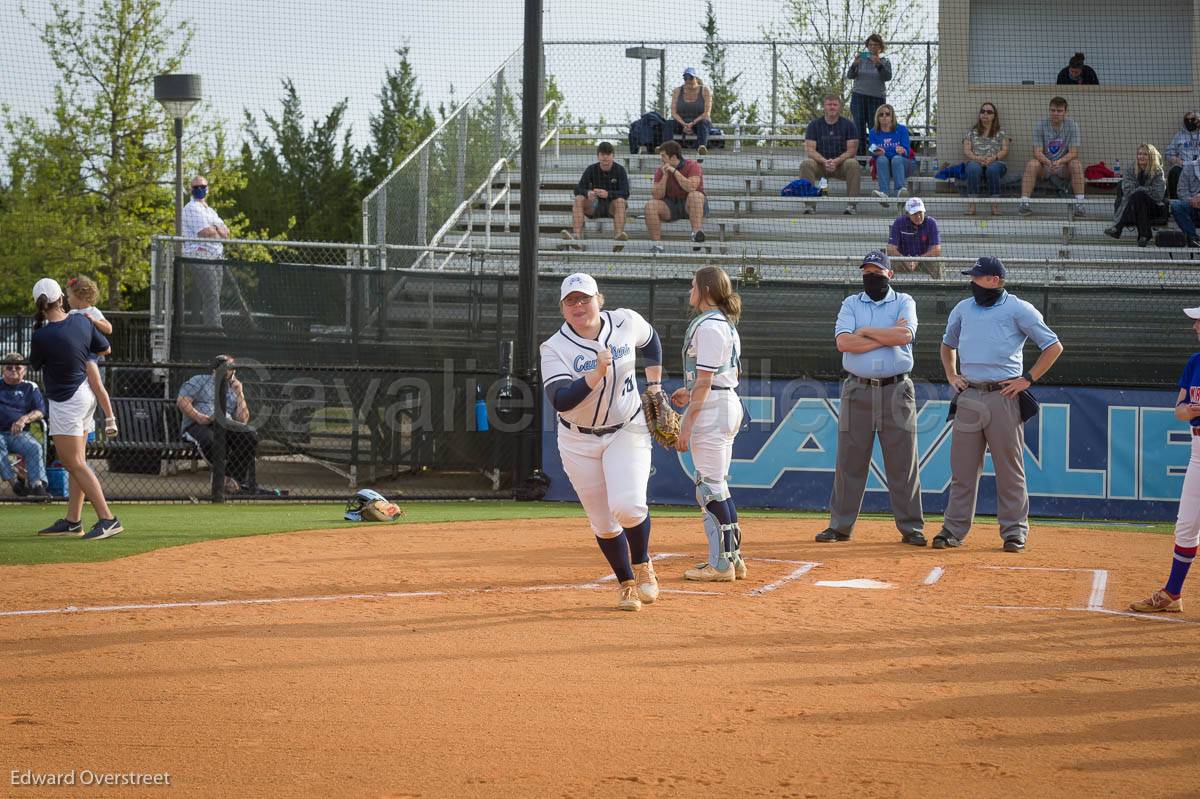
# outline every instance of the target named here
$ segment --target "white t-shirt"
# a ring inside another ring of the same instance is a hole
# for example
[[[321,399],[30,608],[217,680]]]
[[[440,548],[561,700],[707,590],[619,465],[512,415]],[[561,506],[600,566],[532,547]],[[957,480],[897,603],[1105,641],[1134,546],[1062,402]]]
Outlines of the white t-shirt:
[[[216,225],[224,225],[218,213],[206,204],[193,199],[184,206],[182,213],[182,236],[186,238],[197,238],[201,230]],[[182,252],[184,257],[212,259],[219,259],[223,257],[223,246],[218,239],[206,239],[200,242],[188,242],[183,245]]]
[[[547,387],[557,382],[575,380],[596,369],[596,354],[606,345],[613,354],[613,363],[605,377],[578,406],[558,415],[574,425],[591,428],[622,425],[641,410],[641,398],[636,379],[636,349],[649,343],[653,335],[653,328],[639,313],[628,309],[601,310],[601,328],[596,340],[582,338],[565,322],[554,335],[540,345],[542,382]]]
[[[72,308],[68,313],[69,315],[74,314],[81,314],[95,321],[106,321],[106,319],[98,307],[93,305],[85,308]]]
[[[687,355],[694,359],[697,369],[715,373],[724,366],[737,366],[734,360],[735,354],[741,351],[740,338],[736,329],[724,317],[715,316],[699,323],[688,346]],[[738,386],[737,368],[726,372],[715,374],[711,384],[716,387],[734,388]]]

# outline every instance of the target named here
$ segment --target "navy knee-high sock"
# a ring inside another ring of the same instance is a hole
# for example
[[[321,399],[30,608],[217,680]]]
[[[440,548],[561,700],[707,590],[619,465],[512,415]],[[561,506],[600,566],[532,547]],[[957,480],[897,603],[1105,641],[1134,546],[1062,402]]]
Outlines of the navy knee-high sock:
[[[1164,590],[1173,596],[1177,597],[1181,594],[1184,581],[1197,552],[1197,547],[1187,548],[1175,545],[1171,571]]]
[[[715,517],[721,526],[729,525],[733,521],[730,516],[727,500],[711,500],[706,506],[707,510]],[[730,531],[722,531],[722,543],[723,551],[728,552],[731,550],[732,542],[730,539],[731,535]]]
[[[597,542],[618,580],[624,582],[634,579],[630,556],[629,542],[623,530],[618,536],[611,538],[603,538],[597,537]]]
[[[641,564],[649,561],[649,543],[651,528],[651,521],[648,513],[646,518],[637,525],[624,529],[624,533],[627,539],[631,559],[633,564]]]
[[[734,502],[731,497],[730,499],[725,500],[726,510],[732,524],[738,524],[738,515]],[[740,550],[740,527],[736,535],[736,540],[732,542],[732,550]]]

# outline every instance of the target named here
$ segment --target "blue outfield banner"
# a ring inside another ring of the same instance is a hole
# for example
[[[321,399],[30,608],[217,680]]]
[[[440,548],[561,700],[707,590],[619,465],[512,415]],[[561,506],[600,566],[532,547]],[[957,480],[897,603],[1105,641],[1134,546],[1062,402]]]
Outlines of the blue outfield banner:
[[[1026,424],[1025,468],[1033,515],[1092,519],[1173,520],[1191,450],[1190,428],[1173,416],[1176,391],[1038,387],[1031,391],[1041,404],[1041,413]],[[730,474],[730,486],[739,505],[816,511],[827,510],[836,460],[839,384],[827,382],[743,380],[740,393],[750,419],[735,441]],[[950,479],[951,424],[946,420],[951,392],[946,384],[917,384],[918,447],[924,510],[935,514],[944,511]],[[695,500],[691,457],[655,446],[649,492],[651,504],[693,504]],[[547,424],[543,434],[543,469],[552,480],[547,499],[573,501],[577,498],[563,471],[556,444],[558,424]],[[889,511],[882,455],[876,443],[863,510]],[[977,513],[995,514],[994,472],[988,455],[980,485]],[[547,405],[544,418],[555,420],[554,411]],[[665,386],[668,394],[680,383]]]

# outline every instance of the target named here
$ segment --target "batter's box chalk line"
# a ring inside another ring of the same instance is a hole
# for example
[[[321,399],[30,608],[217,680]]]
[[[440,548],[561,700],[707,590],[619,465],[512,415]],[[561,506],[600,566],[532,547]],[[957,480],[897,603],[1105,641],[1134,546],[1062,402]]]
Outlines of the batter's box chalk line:
[[[462,596],[497,593],[526,593],[558,591],[599,590],[610,589],[616,575],[608,575],[591,582],[529,586],[474,589],[454,589],[419,591],[333,594],[291,597],[273,597],[234,599],[192,600],[151,603],[129,603],[95,606],[68,605],[59,607],[0,611],[0,618],[22,618],[93,613],[108,613],[189,608],[285,605],[291,604],[403,599],[445,596]],[[798,567],[781,579],[748,592],[747,596],[759,596],[795,580],[819,564],[810,562],[765,558],[745,558],[750,561],[791,565]],[[660,593],[703,596],[724,596],[727,592],[690,589],[661,588]],[[681,553],[661,553],[652,557],[654,561],[688,557]]]

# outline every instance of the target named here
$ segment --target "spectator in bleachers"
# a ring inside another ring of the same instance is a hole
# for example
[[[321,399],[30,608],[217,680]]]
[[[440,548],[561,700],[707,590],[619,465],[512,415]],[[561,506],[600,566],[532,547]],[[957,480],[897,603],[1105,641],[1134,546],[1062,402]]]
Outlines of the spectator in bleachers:
[[[978,211],[976,201],[980,192],[982,179],[986,174],[989,196],[994,199],[999,197],[1001,181],[1007,170],[1006,159],[1012,139],[1001,127],[997,107],[992,103],[986,102],[981,105],[976,123],[967,133],[963,141],[963,152],[966,159],[966,176],[970,201],[965,215],[972,216]],[[990,205],[992,215],[998,215],[1000,211],[998,204],[994,202]]]
[[[184,207],[182,213],[182,234],[185,238],[201,240],[185,242],[182,247],[182,255],[186,258],[205,260],[221,260],[224,253],[222,240],[230,238],[230,231],[216,211],[207,204],[207,197],[209,188],[207,180],[202,174],[193,178],[191,185],[192,198]],[[221,288],[223,280],[223,266],[219,264],[194,266],[192,271],[203,312],[205,326],[217,330],[222,328],[220,301]]]
[[[894,107],[885,103],[877,109],[869,135],[870,144],[869,153],[875,157],[875,167],[879,189],[874,191],[875,196],[885,200],[890,197],[906,197],[908,193],[906,186],[907,175],[913,173],[916,163],[912,156],[909,130],[906,126],[897,122]]]
[[[40,389],[35,383],[25,380],[25,366],[21,363],[24,359],[20,353],[10,352],[3,358],[3,379],[0,383],[0,478],[11,484],[14,494],[22,496],[48,497],[43,444],[28,431],[28,425],[45,417],[47,405]],[[9,459],[10,453],[21,457],[25,463],[26,481],[20,481]]]
[[[904,257],[934,257],[942,255],[937,220],[927,214],[923,201],[918,197],[912,197],[906,201],[903,213],[890,226],[887,254],[894,259]],[[904,261],[903,266],[908,271],[915,271],[918,266],[918,261]],[[937,271],[935,266],[928,266],[931,275]]]
[[[1193,160],[1183,168],[1177,188],[1178,198],[1170,202],[1172,215],[1181,230],[1187,238],[1187,246],[1200,249],[1200,238],[1198,238],[1196,225],[1200,218],[1200,160]]]
[[[855,157],[859,144],[858,129],[853,121],[841,116],[842,99],[834,94],[828,94],[823,99],[823,116],[813,120],[807,126],[805,136],[805,158],[800,167],[800,177],[809,181],[815,186],[822,180],[834,177],[844,179],[847,185],[847,196],[853,198],[859,195],[861,174],[860,167]],[[846,206],[845,214],[852,215],[857,212],[856,204],[852,202]],[[815,205],[809,204],[804,211],[805,215],[815,213]]]
[[[562,237],[569,241],[579,241],[583,236],[584,218],[612,217],[614,225],[614,252],[621,251],[629,237],[624,231],[630,187],[628,176],[624,166],[615,162],[615,149],[609,141],[601,141],[597,148],[597,161],[586,169],[574,190],[573,211],[573,231],[563,230]]]
[[[1063,68],[1058,74],[1056,84],[1061,85],[1099,85],[1098,77],[1095,71],[1084,63],[1085,55],[1081,52],[1076,52],[1069,61],[1068,66]]]
[[[688,217],[691,225],[691,240],[697,244],[704,242],[706,237],[702,229],[703,220],[709,210],[704,190],[702,169],[698,161],[683,159],[680,144],[672,140],[664,143],[658,149],[662,163],[655,173],[651,189],[652,198],[647,203],[645,209],[646,226],[653,244],[652,252],[661,253],[661,226],[663,221],[672,222]]]
[[[673,91],[671,110],[671,117],[668,121],[667,139],[672,141],[677,133],[685,137],[695,136],[698,155],[707,155],[707,143],[711,128],[712,93],[702,82],[693,67],[687,67],[683,74],[684,84]]]
[[[1078,216],[1084,216],[1084,175],[1079,153],[1081,138],[1079,129],[1075,122],[1067,116],[1069,106],[1063,97],[1053,97],[1049,104],[1049,117],[1038,121],[1034,126],[1033,137],[1034,158],[1029,161],[1022,176],[1021,201],[1018,207],[1018,213],[1027,216],[1031,214],[1030,197],[1039,180],[1045,177],[1057,190],[1069,185],[1075,196],[1074,212]]]
[[[1125,226],[1137,226],[1139,247],[1146,247],[1152,239],[1151,219],[1165,217],[1164,201],[1166,194],[1166,183],[1160,152],[1152,145],[1144,143],[1138,146],[1136,153],[1136,166],[1124,174],[1120,187],[1120,195],[1117,200],[1113,225],[1105,230],[1106,235],[1118,240]]]
[[[226,450],[227,454],[225,488],[227,492],[257,492],[255,460],[259,440],[256,432],[248,426],[250,416],[242,382],[237,378],[235,357],[228,355],[218,355],[214,363],[214,369],[225,363],[227,378],[225,404]],[[214,372],[194,375],[185,382],[178,391],[177,405],[182,415],[182,434],[198,446],[209,463],[213,460],[213,427],[216,413]]]
[[[889,60],[881,55],[885,48],[884,41],[878,33],[873,33],[865,40],[865,49],[857,55],[846,73],[846,78],[854,81],[851,88],[851,112],[859,134],[858,155],[866,155],[869,149],[867,130],[877,119],[877,110],[886,100],[886,82],[892,79],[892,66]]]
[[[1167,147],[1164,154],[1169,168],[1167,179],[1168,196],[1173,200],[1177,197],[1176,189],[1181,172],[1186,165],[1200,157],[1200,118],[1195,110],[1185,113],[1182,126]]]

